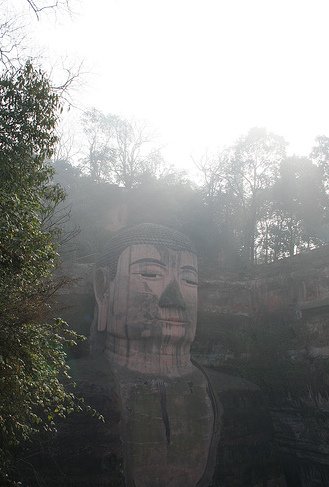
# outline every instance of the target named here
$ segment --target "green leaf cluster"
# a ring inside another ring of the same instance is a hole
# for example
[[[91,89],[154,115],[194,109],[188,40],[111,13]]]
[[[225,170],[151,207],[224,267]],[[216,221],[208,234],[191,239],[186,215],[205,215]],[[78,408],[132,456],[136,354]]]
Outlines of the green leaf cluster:
[[[65,361],[67,345],[74,345],[78,337],[60,318],[45,324],[49,299],[56,287],[51,275],[58,261],[56,242],[59,231],[51,224],[51,218],[56,207],[65,197],[63,190],[52,182],[53,170],[48,162],[57,139],[54,130],[61,110],[58,96],[52,90],[45,74],[28,63],[16,72],[7,72],[0,80],[0,470],[3,479],[7,477],[10,460],[16,446],[39,430],[55,430],[55,418],[64,416],[73,410],[80,408],[79,403],[68,389],[70,379]]]

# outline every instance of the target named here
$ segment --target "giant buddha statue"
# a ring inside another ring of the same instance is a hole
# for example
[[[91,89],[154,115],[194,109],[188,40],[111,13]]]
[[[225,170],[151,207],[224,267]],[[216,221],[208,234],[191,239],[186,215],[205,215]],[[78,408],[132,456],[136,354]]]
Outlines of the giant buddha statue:
[[[233,458],[237,451],[234,445],[236,430],[242,430],[242,450],[255,451],[255,441],[268,459],[270,440],[268,430],[262,436],[250,434],[250,421],[242,416],[256,407],[259,390],[241,380],[203,369],[191,359],[190,348],[195,336],[197,320],[197,294],[198,278],[197,257],[189,238],[178,232],[155,224],[141,224],[121,231],[110,241],[108,249],[96,266],[94,284],[97,307],[91,339],[94,354],[104,354],[115,379],[121,414],[121,437],[123,448],[125,482],[127,487],[160,487],[257,486],[274,486],[285,485],[279,480],[273,480],[273,471],[267,473],[263,461],[261,480],[249,473],[248,481],[241,479],[241,474],[227,473],[227,465],[243,462],[245,458]],[[240,426],[232,423],[232,419],[244,422]],[[247,396],[252,398],[249,409]],[[230,445],[223,451],[224,444]]]
[[[108,251],[99,262],[95,274],[95,293],[98,306],[97,329],[106,332],[105,354],[113,369],[118,382],[122,404],[126,483],[135,487],[192,486],[209,484],[207,465],[211,463],[210,446],[214,436],[216,419],[207,380],[202,371],[191,362],[190,347],[195,335],[197,316],[197,291],[198,279],[197,258],[190,241],[182,234],[158,225],[142,224],[123,231],[113,238]]]

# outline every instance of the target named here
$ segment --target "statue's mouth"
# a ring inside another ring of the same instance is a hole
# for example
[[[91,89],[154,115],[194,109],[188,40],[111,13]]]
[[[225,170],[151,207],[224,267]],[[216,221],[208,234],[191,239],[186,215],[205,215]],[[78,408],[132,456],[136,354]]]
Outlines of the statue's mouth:
[[[174,317],[167,318],[163,318],[159,317],[159,321],[160,321],[176,325],[184,325],[188,324],[188,321],[185,321],[180,318]]]

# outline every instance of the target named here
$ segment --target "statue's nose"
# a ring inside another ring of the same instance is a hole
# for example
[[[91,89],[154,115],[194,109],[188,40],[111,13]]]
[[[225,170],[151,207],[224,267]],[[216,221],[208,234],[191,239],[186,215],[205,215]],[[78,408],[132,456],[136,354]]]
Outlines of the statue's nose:
[[[163,308],[170,308],[168,307],[185,310],[186,306],[178,285],[177,281],[175,279],[170,282],[161,295],[159,301],[159,306]]]

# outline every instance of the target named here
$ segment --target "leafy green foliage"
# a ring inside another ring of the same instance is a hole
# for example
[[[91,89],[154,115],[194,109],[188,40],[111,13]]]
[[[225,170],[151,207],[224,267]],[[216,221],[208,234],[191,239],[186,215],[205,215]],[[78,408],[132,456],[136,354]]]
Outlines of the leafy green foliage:
[[[64,192],[59,186],[52,183],[53,170],[46,161],[51,155],[56,139],[54,131],[60,109],[58,96],[52,92],[49,82],[45,75],[29,63],[15,73],[7,73],[0,81],[0,293],[0,470],[5,473],[14,447],[37,431],[54,429],[56,416],[64,416],[72,410],[79,407],[72,393],[67,391],[65,384],[69,379],[65,358],[66,345],[73,345],[78,337],[61,319],[44,324],[49,298],[56,288],[51,276],[58,259],[56,243],[58,231],[51,223],[51,218],[57,204],[64,199]]]

